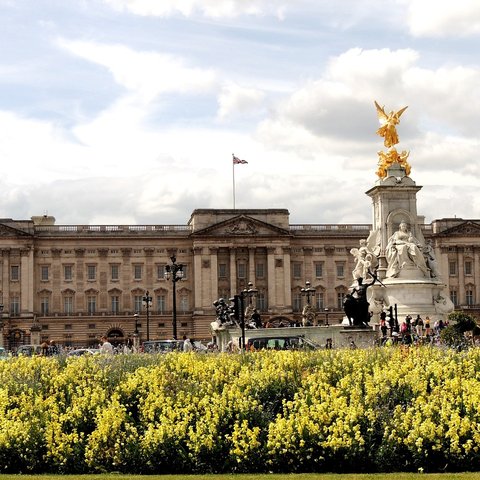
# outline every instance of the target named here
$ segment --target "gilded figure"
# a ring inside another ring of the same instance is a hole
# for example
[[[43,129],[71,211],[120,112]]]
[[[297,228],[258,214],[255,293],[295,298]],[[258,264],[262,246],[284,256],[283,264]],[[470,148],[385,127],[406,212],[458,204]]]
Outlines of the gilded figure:
[[[379,120],[382,126],[377,130],[377,134],[384,138],[384,143],[385,147],[389,148],[399,143],[399,138],[396,129],[396,125],[400,124],[400,117],[404,111],[408,108],[408,106],[404,107],[396,112],[391,111],[387,114],[385,111],[384,106],[382,108],[375,100],[375,104]]]

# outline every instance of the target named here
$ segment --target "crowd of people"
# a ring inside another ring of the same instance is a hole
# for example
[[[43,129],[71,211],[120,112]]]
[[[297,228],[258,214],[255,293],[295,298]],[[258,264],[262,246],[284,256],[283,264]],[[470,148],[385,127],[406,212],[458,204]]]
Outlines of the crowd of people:
[[[411,315],[407,315],[400,325],[393,317],[387,320],[387,316],[384,311],[380,317],[380,330],[381,332],[380,345],[389,345],[397,343],[407,344],[430,343],[438,343],[440,339],[440,334],[442,330],[448,326],[448,322],[441,319],[435,320],[433,323],[427,315],[424,320],[419,313],[414,319]]]

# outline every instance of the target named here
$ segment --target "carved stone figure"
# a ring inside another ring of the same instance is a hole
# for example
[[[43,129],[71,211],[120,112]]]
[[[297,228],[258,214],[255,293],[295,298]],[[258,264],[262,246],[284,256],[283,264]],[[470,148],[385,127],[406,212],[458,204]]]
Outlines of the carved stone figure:
[[[304,306],[302,313],[302,322],[303,326],[310,326],[315,324],[315,312],[316,314],[315,308],[310,304],[308,304]]]
[[[438,266],[431,240],[428,240],[423,248],[423,252],[427,266],[430,270],[430,274],[432,278],[439,277]]]
[[[436,297],[433,298],[434,302],[435,310],[438,314],[444,314],[452,312],[454,309],[454,305],[452,301],[448,298],[444,296],[440,293],[438,293]]]
[[[386,248],[386,256],[388,264],[388,268],[386,273],[386,277],[397,277],[403,268],[409,266],[413,266],[419,269],[426,277],[430,276],[422,250],[423,246],[410,232],[406,223],[402,221],[399,226],[399,228],[389,239]]]
[[[378,268],[378,260],[377,256],[380,251],[380,232],[376,230],[370,233],[368,239],[362,239],[359,241],[360,245],[359,249],[354,248],[349,251],[355,258],[356,263],[352,274],[354,279],[362,278],[366,278],[370,275],[369,270]]]

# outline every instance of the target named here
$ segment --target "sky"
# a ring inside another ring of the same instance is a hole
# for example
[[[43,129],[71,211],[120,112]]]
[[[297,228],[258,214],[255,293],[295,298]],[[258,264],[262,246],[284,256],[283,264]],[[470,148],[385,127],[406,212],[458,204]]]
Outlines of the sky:
[[[427,221],[449,217],[480,219],[480,141],[480,4],[479,0],[169,0],[0,0],[0,218],[26,219],[43,214],[55,216],[57,224],[187,224],[193,209],[206,208],[284,208],[290,211],[290,224],[372,223],[372,204],[365,192],[376,184],[377,151],[384,150],[374,100],[388,111],[408,106],[397,129],[401,141],[396,149],[410,151],[411,178],[422,188],[417,195],[417,211]],[[249,163],[232,167],[232,153]]]

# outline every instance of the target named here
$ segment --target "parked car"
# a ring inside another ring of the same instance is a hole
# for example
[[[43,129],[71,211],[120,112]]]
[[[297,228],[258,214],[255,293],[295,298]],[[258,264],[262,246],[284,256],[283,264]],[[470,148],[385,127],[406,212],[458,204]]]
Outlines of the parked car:
[[[155,340],[153,341],[145,341],[143,344],[143,349],[144,353],[167,353],[176,351],[182,353],[183,349],[184,340]],[[201,353],[206,353],[207,347],[199,341],[193,341],[192,344],[194,351]]]
[[[175,351],[183,351],[183,340],[154,340],[152,341],[147,341],[143,342],[143,349],[144,353],[167,353]]]
[[[4,347],[0,347],[0,360],[5,359],[9,358],[8,357],[7,351],[6,351]]]
[[[20,345],[16,350],[15,354],[18,356],[23,355],[23,356],[27,356],[38,355],[42,353],[42,349],[41,345]]]
[[[92,355],[99,354],[100,350],[99,349],[89,348],[81,348],[73,350],[72,350],[67,353],[67,356],[72,356],[76,357],[86,355]]]
[[[247,350],[260,350],[264,349],[281,350],[317,350],[321,347],[310,340],[300,336],[293,336],[279,337],[265,337],[249,338],[247,342]]]

